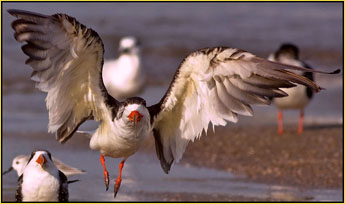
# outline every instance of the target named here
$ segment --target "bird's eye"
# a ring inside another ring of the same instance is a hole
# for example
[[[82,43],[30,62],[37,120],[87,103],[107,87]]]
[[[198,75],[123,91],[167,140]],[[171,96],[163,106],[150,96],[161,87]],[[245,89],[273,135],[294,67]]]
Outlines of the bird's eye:
[[[16,164],[19,164],[19,161],[16,161]]]

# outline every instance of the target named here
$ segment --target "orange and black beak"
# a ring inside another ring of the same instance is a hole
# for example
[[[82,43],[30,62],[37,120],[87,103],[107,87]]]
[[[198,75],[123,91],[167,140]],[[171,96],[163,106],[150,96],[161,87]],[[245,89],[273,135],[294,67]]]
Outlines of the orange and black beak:
[[[43,156],[45,155],[40,155],[36,161],[38,163],[42,166],[47,162],[47,159]]]
[[[135,124],[133,125],[135,125],[140,122],[143,117],[144,116],[137,111],[132,111],[128,116],[129,120]]]

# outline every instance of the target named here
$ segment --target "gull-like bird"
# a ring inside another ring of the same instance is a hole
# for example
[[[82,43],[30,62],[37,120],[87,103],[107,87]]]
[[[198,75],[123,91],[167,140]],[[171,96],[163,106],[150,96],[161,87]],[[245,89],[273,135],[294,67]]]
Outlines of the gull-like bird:
[[[103,82],[106,89],[109,95],[116,99],[123,99],[135,96],[143,90],[145,85],[146,75],[143,69],[142,69],[140,53],[140,44],[138,39],[132,36],[126,36],[121,39],[119,45],[119,57],[114,60],[105,60],[103,67],[102,76]]]
[[[300,135],[303,131],[304,109],[309,103],[313,96],[313,90],[309,87],[301,85],[297,85],[291,88],[286,88],[280,89],[289,95],[287,97],[279,98],[272,98],[274,104],[278,109],[278,134],[283,134],[283,114],[281,110],[294,109],[300,110],[300,114],[298,126],[298,132]],[[312,69],[310,66],[303,61],[299,59],[299,51],[298,47],[293,44],[287,43],[281,45],[279,49],[268,57],[269,60],[295,66],[303,67],[307,68]],[[302,75],[312,81],[314,80],[314,76],[312,72],[308,72],[297,70],[293,71],[297,74]]]
[[[57,169],[52,160],[50,152],[43,150],[39,150],[32,153],[28,163],[24,170],[22,175],[18,179],[18,187],[16,193],[16,201],[19,202],[56,201],[63,202],[67,202],[69,197],[68,190],[68,183],[67,178],[62,172]]]
[[[15,157],[12,162],[12,166],[4,172],[2,174],[4,175],[8,173],[13,170],[15,170],[16,171],[18,176],[22,175],[23,171],[24,171],[25,167],[28,163],[29,159],[29,155],[19,155]],[[85,174],[85,171],[68,165],[64,163],[56,158],[52,157],[52,160],[58,169],[64,173],[67,176],[75,175],[80,174]]]
[[[9,13],[17,18],[12,24],[15,34],[15,39],[19,42],[27,42],[21,49],[30,58],[25,62],[33,68],[32,80],[36,81],[36,87],[42,91],[47,92],[46,103],[49,114],[49,132],[56,133],[56,139],[62,143],[67,141],[84,121],[91,119],[99,121],[99,127],[92,136],[90,142],[90,148],[101,152],[100,160],[104,168],[104,177],[107,190],[109,183],[109,175],[106,169],[104,157],[123,158],[119,167],[119,174],[114,186],[114,197],[120,188],[122,169],[127,158],[137,152],[145,139],[153,133],[155,140],[156,152],[164,172],[168,173],[173,162],[180,160],[189,141],[193,141],[201,135],[202,131],[207,131],[210,122],[214,125],[226,125],[227,121],[237,122],[237,114],[246,115],[253,115],[250,104],[270,104],[268,97],[278,97],[288,95],[278,88],[294,87],[294,83],[302,84],[310,87],[315,91],[320,91],[320,87],[308,79],[287,70],[295,70],[312,71],[308,69],[268,61],[243,50],[223,47],[207,48],[192,52],[181,63],[166,93],[158,103],[147,107],[144,99],[137,97],[128,98],[122,102],[118,101],[107,92],[102,79],[103,54],[104,50],[102,41],[97,33],[81,24],[74,18],[64,14],[45,15],[19,10],[8,10]]]

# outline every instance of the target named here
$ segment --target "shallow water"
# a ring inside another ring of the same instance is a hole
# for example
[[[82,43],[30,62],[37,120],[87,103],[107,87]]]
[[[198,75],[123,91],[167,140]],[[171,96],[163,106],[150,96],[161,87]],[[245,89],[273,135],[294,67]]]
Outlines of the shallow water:
[[[105,57],[110,58],[115,55],[117,40],[122,36],[128,34],[139,36],[143,44],[143,61],[151,85],[141,96],[146,99],[148,105],[158,102],[165,92],[178,65],[185,55],[196,49],[220,45],[238,47],[255,53],[263,57],[277,48],[281,42],[294,42],[300,46],[302,57],[315,67],[322,70],[330,70],[336,67],[342,69],[342,4],[336,3],[214,3],[92,3],[3,3],[3,11],[10,8],[24,9],[49,14],[60,12],[70,14],[99,33],[105,44]],[[3,79],[2,117],[3,121],[2,136],[2,163],[3,169],[9,166],[13,157],[19,154],[28,154],[35,148],[45,148],[50,150],[54,156],[73,166],[86,170],[88,174],[74,177],[82,181],[70,185],[70,199],[74,201],[113,201],[112,184],[109,192],[105,192],[102,170],[99,160],[99,153],[88,148],[88,138],[75,137],[65,145],[59,145],[53,137],[43,137],[47,131],[48,117],[44,102],[45,94],[35,90],[34,85],[29,79],[31,70],[24,63],[26,57],[22,54],[19,44],[14,41],[10,24],[13,19],[7,12],[3,13],[3,65],[2,69]],[[125,172],[122,186],[116,200],[121,201],[154,201],[154,193],[167,193],[167,199],[173,198],[175,194],[182,193],[201,194],[205,195],[216,194],[234,196],[242,196],[246,198],[276,199],[288,201],[294,200],[337,201],[342,200],[342,192],[337,189],[311,189],[305,190],[292,186],[285,186],[248,182],[245,178],[220,171],[175,164],[169,176],[164,174],[155,155],[140,152],[129,159],[125,166]],[[306,125],[343,124],[343,88],[342,75],[334,76],[326,76],[316,75],[317,82],[327,90],[317,94],[307,109],[305,121]],[[266,125],[275,123],[276,117],[275,107],[255,107],[253,117],[240,117],[239,123],[229,125],[229,129],[234,125]],[[12,200],[16,183],[16,173],[3,177],[3,201]],[[119,160],[106,159],[111,176],[117,175]],[[287,111],[284,117],[285,123],[296,123],[298,116],[297,111]],[[83,129],[94,129],[97,125],[91,122],[82,126]]]
[[[103,180],[102,168],[99,162],[99,153],[95,151],[90,151],[86,144],[80,145],[79,149],[72,148],[68,145],[61,147],[61,145],[57,145],[53,138],[37,139],[33,135],[29,138],[21,137],[5,137],[3,151],[5,154],[2,161],[2,166],[6,167],[11,163],[11,159],[17,154],[26,153],[37,147],[49,149],[53,156],[61,159],[66,163],[77,167],[86,170],[87,174],[69,177],[72,179],[80,179],[80,181],[69,185],[70,197],[70,201],[155,201],[149,195],[161,193],[167,193],[167,197],[173,198],[175,194],[185,193],[211,195],[213,194],[231,196],[241,196],[251,198],[272,200],[273,199],[289,201],[293,200],[298,201],[312,200],[319,201],[340,201],[342,198],[342,191],[334,189],[318,189],[306,190],[291,186],[271,185],[260,183],[248,182],[244,176],[235,176],[229,173],[205,168],[198,168],[176,164],[172,168],[171,172],[167,175],[162,171],[159,163],[155,155],[145,154],[140,152],[129,158],[125,164],[122,185],[116,199],[112,198],[113,183],[118,172],[117,166],[120,160],[106,158],[106,164],[111,176],[110,187],[109,192],[105,192],[105,188]],[[13,201],[17,175],[13,172],[3,177],[3,201]],[[20,150],[17,149],[18,145],[22,147]],[[147,196],[141,196],[144,192]]]

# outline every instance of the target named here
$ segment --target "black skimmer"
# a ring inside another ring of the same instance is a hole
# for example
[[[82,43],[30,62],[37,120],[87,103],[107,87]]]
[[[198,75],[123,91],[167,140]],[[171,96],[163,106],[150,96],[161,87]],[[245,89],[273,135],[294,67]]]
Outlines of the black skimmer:
[[[33,152],[30,157],[28,163],[25,168],[22,175],[18,179],[18,187],[16,193],[16,202],[23,202],[30,201],[28,202],[43,201],[52,201],[67,202],[69,194],[68,193],[68,183],[67,178],[62,172],[57,169],[52,160],[50,152],[43,150],[39,150]]]
[[[29,160],[29,156],[27,155],[19,155],[15,157],[12,162],[12,166],[9,169],[2,173],[4,175],[8,173],[13,170],[15,170],[16,171],[18,176],[19,176],[23,173],[24,169],[27,164]],[[85,174],[85,171],[68,165],[64,163],[56,158],[52,157],[52,160],[57,168],[61,171],[67,176],[70,176],[80,174]]]
[[[49,132],[56,133],[56,139],[62,143],[67,141],[84,121],[91,119],[99,121],[99,126],[92,136],[90,142],[90,148],[101,152],[100,159],[104,169],[104,179],[108,190],[109,176],[105,166],[104,156],[123,159],[119,167],[119,175],[115,182],[114,197],[118,192],[121,182],[121,173],[126,159],[137,151],[145,139],[153,132],[157,154],[164,172],[168,173],[173,162],[180,160],[188,143],[200,137],[203,130],[207,131],[210,122],[214,125],[226,125],[227,121],[237,122],[237,114],[246,115],[253,115],[250,104],[270,104],[268,97],[280,97],[288,95],[278,88],[294,87],[294,83],[310,86],[315,92],[320,91],[320,87],[305,77],[297,75],[287,70],[297,70],[310,71],[309,69],[286,65],[260,58],[248,52],[239,49],[220,47],[202,49],[191,53],[181,63],[166,93],[158,103],[148,107],[144,99],[137,97],[128,98],[121,103],[107,93],[102,78],[103,54],[104,50],[102,41],[96,32],[79,23],[76,19],[65,14],[45,15],[18,10],[8,10],[9,13],[17,18],[12,24],[15,34],[15,39],[19,42],[27,42],[21,49],[30,58],[25,62],[33,68],[32,78],[36,83],[37,88],[47,93],[46,103],[49,114]]]
[[[309,87],[301,85],[297,85],[291,88],[286,88],[280,89],[289,95],[287,97],[279,98],[272,98],[273,102],[278,109],[278,134],[283,134],[283,115],[282,111],[289,109],[295,109],[300,110],[300,115],[298,128],[298,132],[300,135],[303,131],[304,109],[309,103],[313,96],[313,90]],[[285,64],[313,69],[307,64],[299,59],[299,49],[295,45],[288,43],[281,45],[279,49],[274,53],[270,55],[268,59],[272,61],[279,62]],[[297,71],[296,69],[295,73],[301,75],[302,75],[312,81],[314,80],[314,76],[312,72]]]
[[[118,99],[124,99],[130,97],[135,96],[139,93],[144,89],[146,76],[144,71],[142,70],[139,41],[138,39],[132,36],[125,36],[120,41],[118,52],[119,50],[119,57],[114,60],[105,60],[103,67],[102,74],[103,82],[107,91],[113,98]]]

